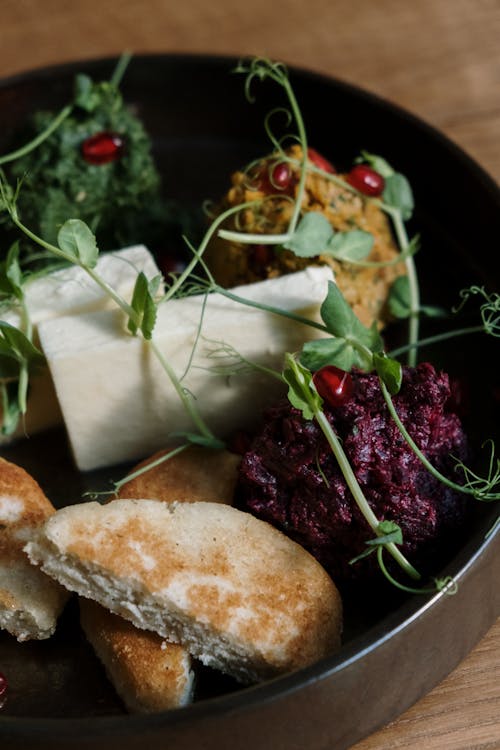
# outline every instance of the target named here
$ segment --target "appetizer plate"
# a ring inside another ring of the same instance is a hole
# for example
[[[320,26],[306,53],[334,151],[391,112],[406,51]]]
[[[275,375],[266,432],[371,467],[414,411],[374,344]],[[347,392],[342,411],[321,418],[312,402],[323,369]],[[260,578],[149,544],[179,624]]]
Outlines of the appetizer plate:
[[[9,700],[0,712],[0,743],[4,748],[93,750],[112,746],[127,750],[170,746],[178,750],[211,749],[343,750],[398,715],[447,675],[479,640],[500,613],[500,530],[490,533],[499,509],[479,506],[474,521],[441,574],[454,575],[459,593],[407,597],[386,589],[377,598],[358,594],[347,598],[345,643],[338,654],[293,674],[250,688],[238,689],[230,681],[205,672],[201,682],[201,697],[193,706],[150,716],[127,716],[78,628],[76,606],[70,603],[52,640],[42,643],[19,644],[5,633],[0,633],[0,668],[9,678]],[[475,283],[494,291],[499,285],[499,269],[491,249],[500,234],[500,192],[492,180],[466,155],[436,131],[403,110],[344,83],[306,71],[291,70],[291,80],[303,113],[310,143],[341,169],[348,168],[361,149],[382,155],[410,179],[418,206],[410,230],[421,234],[422,249],[417,258],[424,301],[429,304],[454,305],[460,289]],[[142,118],[153,140],[157,161],[163,175],[165,196],[191,207],[224,194],[232,170],[269,151],[263,124],[266,113],[281,103],[272,84],[257,84],[254,105],[244,98],[242,78],[231,74],[236,61],[225,57],[162,55],[133,57],[122,83],[124,97]],[[110,76],[117,60],[109,59],[77,63],[30,73],[0,83],[1,154],[17,129],[35,109],[59,109],[70,98],[74,74],[84,72],[101,81]],[[474,441],[494,436],[499,414],[493,343],[484,337],[423,352],[436,364],[467,380],[470,402],[467,428]],[[84,476],[74,470],[62,430],[1,449],[1,454],[25,467],[40,482],[56,506],[78,501],[84,489],[96,489],[111,478],[123,476],[119,467]]]

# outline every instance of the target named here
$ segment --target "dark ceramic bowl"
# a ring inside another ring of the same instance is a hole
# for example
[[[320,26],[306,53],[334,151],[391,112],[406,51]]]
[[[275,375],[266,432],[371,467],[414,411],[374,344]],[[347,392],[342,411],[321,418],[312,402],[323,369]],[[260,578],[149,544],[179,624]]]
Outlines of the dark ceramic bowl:
[[[69,606],[54,638],[44,643],[18,644],[7,634],[0,634],[0,669],[9,675],[10,697],[0,715],[0,745],[21,750],[77,750],[118,747],[124,750],[170,747],[180,750],[264,750],[343,750],[399,714],[434,686],[462,660],[500,613],[500,532],[488,535],[498,510],[483,506],[442,574],[453,574],[459,586],[456,596],[385,597],[381,603],[367,595],[346,601],[347,619],[344,645],[338,654],[301,671],[252,688],[236,690],[232,684],[207,673],[202,680],[203,698],[190,707],[146,717],[126,715],[79,630],[75,606]],[[498,289],[499,272],[492,249],[500,235],[500,192],[491,179],[468,157],[439,133],[405,112],[365,92],[326,77],[296,70],[290,75],[306,121],[310,142],[342,169],[363,149],[383,156],[411,179],[418,207],[410,231],[420,231],[423,248],[418,258],[424,302],[450,305],[457,301],[459,288],[475,283]],[[230,74],[235,60],[202,56],[151,55],[134,58],[123,81],[124,98],[136,107],[152,137],[168,196],[193,205],[224,193],[230,171],[268,150],[263,127],[264,114],[275,105],[273,86],[259,86],[257,104],[251,105],[244,99],[241,79]],[[0,84],[1,154],[24,118],[38,108],[57,108],[68,100],[75,72],[85,72],[97,79],[107,78],[115,66],[114,59],[73,64],[30,73]],[[423,353],[469,383],[472,416],[467,427],[474,438],[494,436],[499,414],[495,400],[494,343],[484,337]],[[38,479],[56,505],[99,480],[96,475],[82,476],[73,469],[62,432],[56,432],[2,450],[4,456],[23,465]]]

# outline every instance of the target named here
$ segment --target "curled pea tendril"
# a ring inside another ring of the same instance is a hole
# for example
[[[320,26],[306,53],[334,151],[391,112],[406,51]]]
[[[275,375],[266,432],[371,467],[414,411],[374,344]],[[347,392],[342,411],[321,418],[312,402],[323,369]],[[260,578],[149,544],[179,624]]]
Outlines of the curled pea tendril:
[[[262,81],[269,77],[281,86],[288,80],[288,71],[286,65],[280,62],[274,62],[268,59],[259,57],[245,61],[240,61],[235,69],[234,73],[244,73],[246,76],[244,87],[245,95],[249,102],[254,103],[255,98],[251,91],[252,84],[255,79]]]
[[[479,308],[484,329],[486,333],[495,337],[500,337],[500,296],[497,292],[491,293],[487,293],[484,287],[474,285],[466,289],[460,291],[461,302],[452,311],[456,313],[460,311],[471,297],[475,295],[480,295],[484,300]]]
[[[272,110],[266,114],[264,122],[264,127],[267,135],[275,150],[284,156],[284,144],[288,141],[297,141],[296,135],[292,133],[283,135],[279,137],[275,136],[271,123],[271,121],[279,115],[284,116],[285,120],[284,127],[289,127],[293,120],[291,112],[286,108],[280,107]]]

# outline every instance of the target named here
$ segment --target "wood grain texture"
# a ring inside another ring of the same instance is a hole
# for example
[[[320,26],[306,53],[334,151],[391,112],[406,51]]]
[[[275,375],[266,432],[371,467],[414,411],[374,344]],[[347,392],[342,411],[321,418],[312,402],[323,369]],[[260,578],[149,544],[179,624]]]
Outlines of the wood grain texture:
[[[183,0],[177,4],[168,0],[106,0],[43,0],[0,0],[0,77],[48,64],[121,53],[125,49],[137,52],[177,51],[234,54],[263,54],[347,80],[368,89],[414,112],[452,138],[500,182],[500,3],[496,0],[356,0],[253,0],[252,4],[238,0]],[[445,681],[397,720],[355,746],[355,750],[487,750],[500,749],[500,621],[466,659]]]

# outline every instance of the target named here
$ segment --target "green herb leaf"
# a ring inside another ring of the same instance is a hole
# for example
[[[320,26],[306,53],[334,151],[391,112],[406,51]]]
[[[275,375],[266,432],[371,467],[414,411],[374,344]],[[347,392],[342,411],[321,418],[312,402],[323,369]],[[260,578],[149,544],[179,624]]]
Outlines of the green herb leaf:
[[[368,256],[372,249],[374,241],[374,237],[371,233],[360,230],[353,230],[345,232],[337,232],[331,237],[323,254],[327,255],[331,255],[341,261],[358,261],[362,260]]]
[[[370,328],[365,327],[358,319],[338,288],[333,282],[329,282],[327,296],[321,307],[321,316],[329,331],[337,341],[326,343],[321,339],[304,344],[300,362],[316,370],[320,360],[324,364],[333,364],[344,369],[349,370],[356,366],[364,370],[372,370],[372,352],[383,352],[383,343],[375,324]],[[325,361],[325,355],[332,359]]]
[[[414,200],[412,190],[410,184],[405,176],[400,173],[395,173],[389,176],[385,180],[385,188],[383,194],[383,201],[390,206],[399,209],[402,217],[405,221],[411,218],[414,208]]]
[[[366,544],[372,546],[378,546],[392,543],[401,545],[403,542],[402,530],[398,524],[392,521],[385,520],[379,523],[377,529],[378,534],[376,538],[367,541]]]
[[[16,428],[20,415],[26,413],[26,400],[28,384],[28,369],[34,370],[45,361],[44,356],[21,331],[4,321],[0,320],[0,377],[10,382],[2,382],[2,396],[3,409],[1,430],[3,434],[11,434]]]
[[[423,305],[419,307],[419,312],[429,317],[434,318],[442,318],[449,317],[449,311],[442,307],[438,306]]]
[[[289,387],[287,396],[293,407],[301,411],[303,418],[310,421],[322,407],[322,400],[312,384],[312,375],[310,371],[300,363],[295,360],[291,355],[286,354],[286,362],[288,365],[283,372],[283,377]]]
[[[367,163],[385,179],[385,187],[382,198],[385,203],[401,211],[402,218],[406,221],[411,218],[414,207],[414,200],[412,190],[408,180],[403,174],[396,172],[390,164],[383,158],[365,151],[361,151],[361,156],[356,159],[356,163]]]
[[[401,545],[403,542],[403,537],[401,529],[399,525],[392,521],[380,521],[377,527],[377,535],[375,538],[364,541],[368,548],[360,554],[349,561],[349,564],[354,564],[360,560],[367,557],[379,548],[388,544],[397,544]]]
[[[383,354],[374,353],[373,360],[375,367],[377,373],[384,383],[392,396],[397,394],[401,388],[402,378],[402,366],[398,361]]]
[[[355,160],[356,163],[367,163],[386,180],[394,174],[394,170],[390,164],[382,157],[363,150],[360,157]]]
[[[283,247],[291,250],[299,257],[315,257],[319,255],[329,255],[343,261],[358,261],[364,259],[371,251],[374,239],[370,233],[360,230],[356,230],[344,232],[335,232],[327,218],[323,214],[312,211],[304,215],[292,237],[288,242],[283,243]]]
[[[157,305],[155,301],[154,296],[158,288],[158,278],[156,277],[149,281],[143,272],[140,272],[137,277],[131,302],[131,306],[138,316],[137,322],[129,318],[128,325],[128,330],[135,335],[139,327],[145,339],[151,339],[157,316]]]
[[[197,433],[183,432],[176,432],[171,435],[175,437],[181,437],[193,444],[199,445],[216,450],[222,450],[226,447],[224,442],[214,437],[202,435]]]
[[[394,282],[391,287],[388,298],[388,307],[391,315],[396,318],[401,319],[407,318],[411,313],[411,298],[409,281],[407,275],[403,276],[399,276]]]
[[[96,242],[95,236],[87,225],[79,219],[70,219],[63,224],[58,234],[58,244],[61,250],[73,257],[78,264],[91,268],[95,267],[98,259],[99,251]]]
[[[299,257],[314,257],[324,252],[334,233],[331,225],[324,215],[317,212],[308,212],[303,216],[290,240],[282,245],[291,250]]]
[[[394,282],[391,287],[388,298],[388,307],[391,314],[394,318],[401,319],[407,318],[412,314],[411,305],[411,295],[409,281],[407,276],[400,276]],[[448,317],[448,311],[444,308],[438,306],[422,305],[419,308],[419,313],[426,315],[428,317]],[[409,245],[411,245],[416,238],[414,238]]]
[[[11,186],[6,180],[4,174],[0,169],[0,211],[6,211],[10,212],[14,198],[14,193]]]
[[[16,379],[19,374],[19,358],[13,350],[8,342],[2,338],[0,338],[0,380],[7,380]]]
[[[353,367],[357,366],[361,368],[366,366],[366,362],[364,358],[358,357],[356,352],[351,345],[347,343],[345,339],[341,338],[328,338],[309,341],[304,344],[300,357],[301,364],[313,372],[318,370],[327,365],[333,365],[343,370],[350,371]]]
[[[102,101],[102,97],[99,90],[99,86],[95,84],[90,77],[84,74],[77,74],[75,78],[74,89],[74,103],[86,112],[91,113],[101,105]]]
[[[0,320],[0,341],[3,340],[4,354],[6,351],[5,347],[7,346],[14,357],[19,362],[25,362],[33,364],[42,364],[45,360],[44,356],[40,350],[27,338],[23,332],[5,321]]]
[[[19,243],[15,242],[8,251],[5,261],[0,263],[0,293],[9,297],[13,296],[22,301],[23,295],[22,285],[24,280],[21,268],[19,262]]]
[[[328,284],[328,291],[327,296],[321,307],[321,316],[330,333],[340,338],[356,340],[360,342],[365,346],[369,347],[371,351],[383,351],[383,345],[382,340],[376,329],[365,327],[359,320],[343,296],[336,284],[330,281]]]
[[[14,433],[18,425],[21,414],[17,390],[17,383],[0,383],[0,393],[2,409],[2,421],[0,429],[0,434],[6,435],[10,435]]]
[[[354,366],[369,372],[373,366],[373,352],[383,352],[383,343],[375,323],[369,328],[365,327],[359,320],[347,302],[338,288],[333,282],[329,282],[327,296],[321,308],[321,316],[329,332],[333,335],[334,339],[320,339],[309,341],[304,344],[300,358],[301,364],[313,371],[329,364],[350,371]]]

